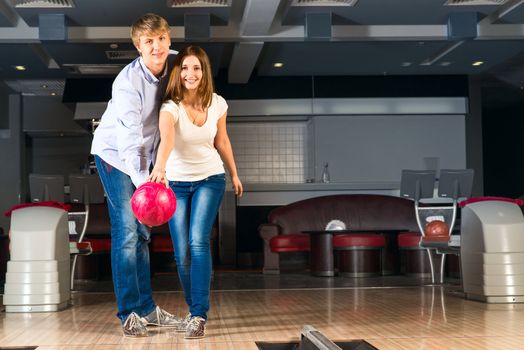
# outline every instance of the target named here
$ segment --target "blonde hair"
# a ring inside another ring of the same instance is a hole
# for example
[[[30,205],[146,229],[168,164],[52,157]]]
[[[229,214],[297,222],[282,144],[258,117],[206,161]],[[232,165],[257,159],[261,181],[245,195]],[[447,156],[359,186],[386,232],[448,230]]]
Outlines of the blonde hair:
[[[140,36],[145,35],[158,35],[165,32],[169,35],[170,33],[170,28],[168,22],[162,17],[153,13],[147,13],[136,20],[133,24],[130,31],[130,35],[135,46],[138,46],[139,42]]]
[[[209,107],[212,101],[212,96],[214,92],[214,87],[211,67],[207,53],[201,48],[197,46],[187,46],[180,51],[177,55],[174,62],[174,66],[165,92],[164,101],[172,100],[177,104],[183,100],[185,89],[181,81],[181,75],[182,65],[185,59],[190,56],[194,56],[200,61],[202,72],[202,78],[197,90],[197,93],[204,108]]]

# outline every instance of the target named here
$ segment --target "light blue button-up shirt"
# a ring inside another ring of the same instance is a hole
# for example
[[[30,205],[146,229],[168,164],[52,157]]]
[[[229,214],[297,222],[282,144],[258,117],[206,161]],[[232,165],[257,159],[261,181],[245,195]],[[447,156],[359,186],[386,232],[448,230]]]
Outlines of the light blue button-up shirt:
[[[112,97],[102,117],[99,125],[95,131],[91,149],[91,153],[97,155],[107,163],[130,176],[135,186],[145,183],[149,175],[149,168],[152,162],[160,138],[158,124],[159,110],[172,67],[176,51],[170,50],[166,68],[160,77],[156,78],[145,65],[141,57],[136,59],[121,70],[112,85]]]

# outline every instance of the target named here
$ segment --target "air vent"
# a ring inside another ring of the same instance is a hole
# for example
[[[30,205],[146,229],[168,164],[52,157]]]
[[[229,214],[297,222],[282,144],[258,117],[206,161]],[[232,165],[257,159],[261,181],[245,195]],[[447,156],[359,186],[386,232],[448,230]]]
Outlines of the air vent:
[[[17,92],[25,95],[36,96],[61,96],[63,93],[65,82],[62,80],[5,80],[5,83],[12,89]]]
[[[73,0],[10,0],[15,8],[71,8],[75,7]]]
[[[121,50],[119,51],[106,51],[106,55],[109,60],[132,60],[138,57],[138,52],[135,50],[130,50],[124,51],[126,50]]]
[[[227,7],[231,5],[231,0],[167,0],[167,6],[170,7],[175,8],[198,7]]]
[[[509,1],[507,0],[449,0],[443,5],[448,6],[477,6],[496,5],[502,5]]]
[[[293,0],[291,6],[301,7],[304,6],[349,6],[347,7],[354,6],[359,1],[357,0]]]
[[[77,74],[92,75],[117,75],[125,65],[115,64],[84,64],[80,65],[70,64],[63,64],[62,66],[67,69],[69,73]]]

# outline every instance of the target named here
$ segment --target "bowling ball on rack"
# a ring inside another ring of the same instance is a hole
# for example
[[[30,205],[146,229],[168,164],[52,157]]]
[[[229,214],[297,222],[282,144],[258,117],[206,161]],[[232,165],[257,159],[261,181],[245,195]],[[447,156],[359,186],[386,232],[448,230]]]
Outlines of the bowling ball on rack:
[[[449,234],[449,227],[446,222],[439,220],[434,220],[426,224],[424,229],[425,237],[430,239],[433,238],[439,237],[443,237],[447,238]]]
[[[133,212],[138,220],[142,223],[148,226],[158,226],[167,222],[175,212],[176,208],[176,197],[173,191],[165,186],[164,184],[151,182],[146,182],[138,187],[135,191],[131,199],[131,204]]]

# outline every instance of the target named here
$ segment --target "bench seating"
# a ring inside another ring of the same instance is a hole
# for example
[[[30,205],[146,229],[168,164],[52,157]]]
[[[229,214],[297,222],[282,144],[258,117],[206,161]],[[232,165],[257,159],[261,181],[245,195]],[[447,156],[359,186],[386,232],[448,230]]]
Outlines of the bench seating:
[[[360,233],[353,233],[351,234],[342,234],[333,236],[333,248],[336,255],[339,274],[348,277],[367,277],[380,274],[382,269],[381,267],[382,261],[382,252],[386,243],[384,235],[380,234]]]
[[[392,196],[372,194],[352,194],[348,195],[333,195],[317,197],[298,201],[272,210],[268,216],[268,222],[259,226],[258,231],[264,243],[264,260],[263,273],[280,273],[280,261],[279,254],[297,251],[309,251],[308,247],[309,235],[305,231],[323,230],[331,220],[340,220],[344,222],[347,228],[356,231],[375,232],[380,233],[384,231],[414,231],[418,230],[415,214],[413,200]],[[391,243],[386,236],[386,246]],[[385,260],[389,259],[386,252]],[[396,247],[396,240],[392,243]]]

